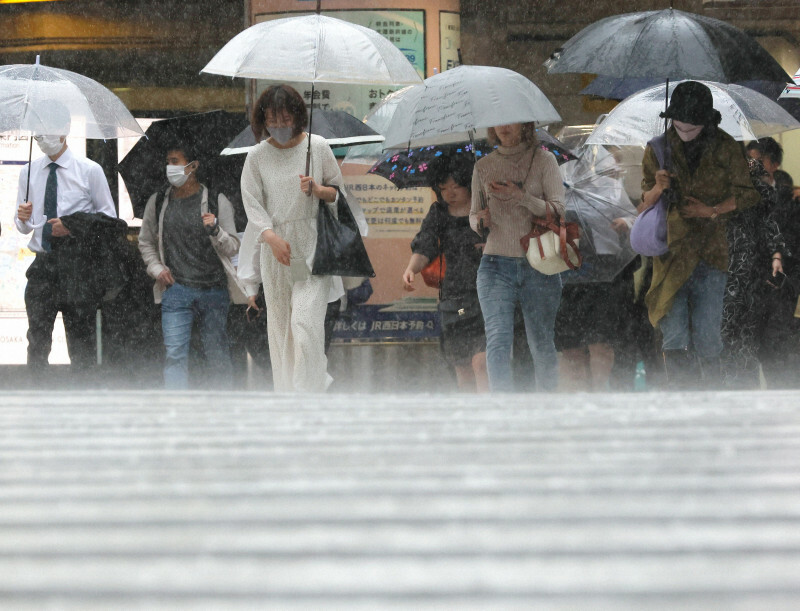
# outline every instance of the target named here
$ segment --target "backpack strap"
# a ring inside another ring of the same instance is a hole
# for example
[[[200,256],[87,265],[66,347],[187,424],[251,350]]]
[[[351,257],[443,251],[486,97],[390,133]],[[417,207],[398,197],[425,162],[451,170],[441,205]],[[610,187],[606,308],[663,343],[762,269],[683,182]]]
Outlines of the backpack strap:
[[[169,197],[169,195],[172,187],[168,186],[161,197],[157,197],[156,202],[155,217],[157,225],[161,225],[160,224],[161,215],[164,205]]]

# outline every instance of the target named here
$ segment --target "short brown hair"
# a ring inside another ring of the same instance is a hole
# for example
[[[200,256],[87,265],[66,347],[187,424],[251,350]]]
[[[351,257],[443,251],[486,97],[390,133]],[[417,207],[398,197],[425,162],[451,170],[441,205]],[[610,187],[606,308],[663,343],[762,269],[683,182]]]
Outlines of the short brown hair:
[[[308,123],[306,104],[298,91],[285,83],[268,87],[259,97],[252,112],[250,121],[252,130],[258,143],[268,132],[266,125],[266,115],[268,111],[273,112],[276,116],[286,112],[292,117],[294,128],[293,137],[299,135],[306,127]]]
[[[534,146],[538,144],[539,140],[536,134],[536,126],[535,122],[522,123],[521,140],[529,146]],[[490,144],[495,145],[501,144],[499,139],[495,131],[494,127],[488,127],[488,140]]]

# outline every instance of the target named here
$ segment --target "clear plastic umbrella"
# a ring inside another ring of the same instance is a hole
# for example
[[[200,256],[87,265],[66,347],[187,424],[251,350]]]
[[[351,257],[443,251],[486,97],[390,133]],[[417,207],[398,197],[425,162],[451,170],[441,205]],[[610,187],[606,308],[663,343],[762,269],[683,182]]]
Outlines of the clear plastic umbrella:
[[[485,137],[486,128],[504,124],[534,121],[541,125],[561,121],[561,117],[542,91],[529,79],[511,70],[497,67],[468,65],[458,67],[427,78],[423,84],[404,89],[387,98],[366,120],[369,125],[385,136],[384,148],[404,148],[465,141],[471,138],[479,139]]]
[[[314,96],[313,84],[321,82],[332,83],[407,85],[421,83],[421,78],[414,67],[397,47],[376,31],[353,23],[319,14],[319,1],[316,14],[272,20],[253,25],[235,36],[214,56],[201,72],[237,77],[256,78],[281,82],[298,81],[312,83],[311,100]],[[310,161],[310,139],[305,167],[308,174]],[[313,104],[311,119],[313,123]]]
[[[30,132],[36,134],[55,135],[52,115],[47,111],[48,101],[57,100],[69,110],[72,122],[72,133],[86,138],[105,139],[144,135],[140,126],[119,98],[99,83],[89,78],[71,71],[41,65],[37,63],[0,66],[0,133],[11,132]]]
[[[623,182],[624,166],[604,147],[586,145],[577,151],[579,158],[560,165],[565,188],[566,218],[579,224],[581,229],[580,248],[583,258],[583,265],[577,270],[563,274],[563,279],[568,283],[609,282],[638,255],[631,249],[626,226],[628,221],[632,222],[636,215],[636,210],[625,191]],[[623,221],[616,223],[622,230],[615,229],[615,223],[619,218]]]
[[[765,136],[800,128],[800,123],[774,101],[748,87],[701,81],[711,89],[714,108],[722,114],[721,128],[738,140],[752,140]],[[658,117],[663,108],[667,85],[661,84],[643,90],[625,99],[606,116],[593,131],[587,140],[587,144],[614,145],[643,145],[663,132],[663,120]],[[679,82],[669,84],[669,96],[671,93]]]
[[[421,82],[421,78],[403,53],[391,42],[374,30],[336,18],[315,14],[267,21],[252,26],[236,35],[211,59],[201,72],[231,76],[286,81],[407,85]]]
[[[800,70],[793,75],[793,82],[787,85],[779,97],[782,98],[800,98]]]

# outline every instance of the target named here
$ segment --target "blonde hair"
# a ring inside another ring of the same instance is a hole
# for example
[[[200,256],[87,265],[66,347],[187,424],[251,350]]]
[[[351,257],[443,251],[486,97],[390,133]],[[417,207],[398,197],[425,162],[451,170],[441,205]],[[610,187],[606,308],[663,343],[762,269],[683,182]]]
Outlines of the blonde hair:
[[[522,123],[521,138],[521,142],[525,143],[530,147],[535,146],[540,142],[536,134],[536,126],[535,122]],[[494,127],[489,127],[487,136],[490,144],[495,145],[501,144]]]

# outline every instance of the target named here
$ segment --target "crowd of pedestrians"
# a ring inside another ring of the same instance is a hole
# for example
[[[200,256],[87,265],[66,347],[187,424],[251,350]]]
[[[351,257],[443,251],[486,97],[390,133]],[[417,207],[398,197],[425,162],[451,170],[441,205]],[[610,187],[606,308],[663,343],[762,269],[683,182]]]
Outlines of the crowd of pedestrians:
[[[744,146],[719,128],[721,117],[705,84],[689,81],[677,86],[663,116],[670,125],[658,145],[670,148],[671,165],[662,168],[652,141],[644,151],[639,213],[666,200],[667,253],[652,258],[638,257],[612,282],[562,287],[562,275],[539,272],[528,263],[521,239],[548,210],[565,216],[565,192],[556,158],[539,145],[533,123],[498,124],[488,130],[494,150],[476,163],[470,156],[441,156],[427,174],[436,199],[410,245],[411,255],[401,279],[405,290],[414,290],[416,277],[433,261],[443,260],[439,302],[442,356],[453,371],[458,390],[471,392],[523,390],[514,375],[515,363],[526,359],[536,391],[564,390],[585,377],[584,391],[632,387],[635,363],[662,363],[666,389],[760,388],[764,379],[769,388],[793,385],[799,350],[795,308],[800,290],[800,197],[791,177],[781,170],[783,151],[775,139],[763,138]],[[160,308],[165,357],[163,375],[166,389],[190,388],[190,349],[195,331],[217,388],[233,388],[230,317],[267,320],[253,330],[268,342],[274,388],[278,391],[323,392],[331,383],[326,356],[331,324],[346,290],[340,277],[311,274],[316,245],[318,201],[335,208],[342,176],[332,150],[321,137],[307,133],[306,105],[298,92],[286,85],[273,85],[257,99],[250,122],[258,144],[248,153],[240,181],[247,229],[237,234],[232,201],[202,181],[202,164],[188,141],[175,140],[164,151],[166,186],[147,201],[138,246]],[[76,295],[64,287],[65,268],[90,251],[71,248],[86,233],[82,224],[116,218],[107,183],[98,164],[72,156],[64,140],[69,131],[69,112],[53,100],[53,116],[63,116],[58,133],[37,135],[36,140],[45,156],[22,169],[15,222],[20,232],[32,234],[30,247],[37,255],[27,274],[28,364],[40,371],[47,363],[55,315],[63,312],[70,358],[77,371],[92,368],[95,312],[103,296],[101,288]],[[619,218],[611,225],[624,241],[634,219]],[[649,331],[638,324],[647,316]]]

